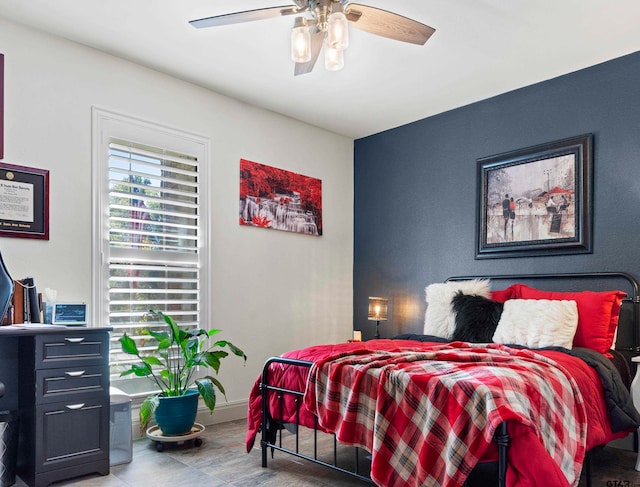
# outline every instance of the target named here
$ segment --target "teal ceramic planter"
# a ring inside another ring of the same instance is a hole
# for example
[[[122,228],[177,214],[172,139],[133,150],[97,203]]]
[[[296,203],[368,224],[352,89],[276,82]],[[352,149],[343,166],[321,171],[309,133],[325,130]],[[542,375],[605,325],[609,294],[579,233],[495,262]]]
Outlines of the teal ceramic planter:
[[[155,411],[155,419],[158,426],[164,435],[177,435],[189,432],[195,421],[197,412],[199,395],[198,391],[190,390],[184,396],[170,397],[160,397],[158,406]]]

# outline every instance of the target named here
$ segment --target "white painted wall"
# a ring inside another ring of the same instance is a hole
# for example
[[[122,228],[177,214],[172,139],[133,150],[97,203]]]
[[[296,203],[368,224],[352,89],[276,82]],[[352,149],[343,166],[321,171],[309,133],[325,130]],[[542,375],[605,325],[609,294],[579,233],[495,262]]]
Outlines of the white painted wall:
[[[50,241],[0,237],[0,250],[13,278],[33,276],[39,289],[56,288],[59,300],[91,300],[92,269],[91,254],[91,106],[98,107],[210,137],[213,187],[212,202],[212,247],[213,287],[211,299],[213,325],[224,330],[224,336],[245,350],[250,359],[244,369],[230,359],[222,365],[221,376],[233,414],[242,418],[249,391],[266,358],[306,345],[344,341],[351,335],[352,323],[353,203],[353,140],[259,109],[92,49],[0,20],[0,52],[5,55],[5,154],[3,162],[50,170]],[[243,158],[322,179],[324,235],[320,238],[239,226],[239,158]],[[226,414],[222,403],[213,416]]]

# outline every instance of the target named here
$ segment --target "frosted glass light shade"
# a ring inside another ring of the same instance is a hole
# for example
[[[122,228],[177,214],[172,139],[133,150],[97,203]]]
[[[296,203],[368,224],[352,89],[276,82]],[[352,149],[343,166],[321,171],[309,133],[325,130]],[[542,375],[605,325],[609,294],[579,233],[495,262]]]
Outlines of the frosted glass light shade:
[[[344,54],[342,49],[337,49],[332,47],[327,43],[325,43],[324,52],[325,68],[330,71],[338,71],[344,68]]]
[[[349,46],[349,39],[348,22],[346,17],[343,12],[334,12],[328,17],[327,38],[327,43],[334,48],[344,50]]]
[[[291,38],[291,57],[294,62],[301,63],[310,61],[311,57],[311,41],[309,28],[305,26],[297,26],[292,29]]]

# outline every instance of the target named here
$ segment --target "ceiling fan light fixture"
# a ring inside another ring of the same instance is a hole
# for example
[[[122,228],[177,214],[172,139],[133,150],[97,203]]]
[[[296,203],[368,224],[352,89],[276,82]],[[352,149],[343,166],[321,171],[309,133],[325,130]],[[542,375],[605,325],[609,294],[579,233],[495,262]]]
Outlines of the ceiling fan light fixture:
[[[324,51],[324,56],[325,68],[329,71],[338,71],[344,68],[344,53],[342,49],[338,49],[330,46],[328,42],[325,42]]]
[[[398,14],[374,7],[353,3],[349,0],[288,0],[295,5],[278,6],[239,11],[188,21],[194,28],[201,28],[228,25],[286,16],[295,16],[295,22],[290,35],[291,57],[295,63],[294,76],[310,73],[316,64],[321,51],[325,50],[325,68],[336,72],[344,67],[344,51],[349,45],[349,22],[358,29],[375,35],[398,41],[420,45],[424,45],[435,32],[434,28]]]
[[[304,24],[304,20],[301,18],[296,18],[294,26],[291,33],[291,57],[294,62],[299,63],[305,63],[311,60],[311,39],[309,27]]]
[[[348,22],[345,14],[341,11],[336,11],[329,15],[328,19],[327,34],[327,41],[330,46],[334,48],[343,50],[347,48],[349,44],[349,39]]]

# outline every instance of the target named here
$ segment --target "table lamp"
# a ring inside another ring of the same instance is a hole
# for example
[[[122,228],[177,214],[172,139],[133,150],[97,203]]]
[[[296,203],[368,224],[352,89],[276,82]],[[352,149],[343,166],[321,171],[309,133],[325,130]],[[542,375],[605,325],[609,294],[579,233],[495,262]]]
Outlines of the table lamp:
[[[376,320],[376,330],[375,337],[376,339],[380,338],[379,327],[379,322],[388,320],[388,299],[380,297],[369,297],[368,318],[370,320]]]

